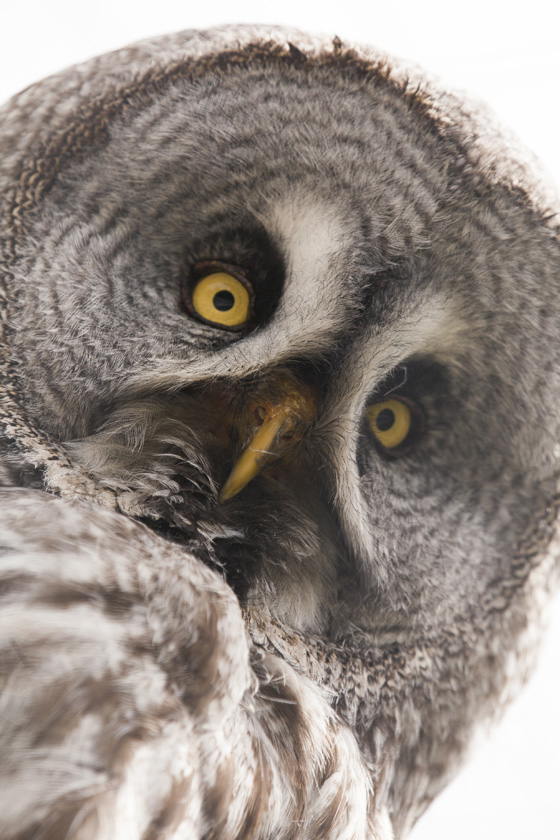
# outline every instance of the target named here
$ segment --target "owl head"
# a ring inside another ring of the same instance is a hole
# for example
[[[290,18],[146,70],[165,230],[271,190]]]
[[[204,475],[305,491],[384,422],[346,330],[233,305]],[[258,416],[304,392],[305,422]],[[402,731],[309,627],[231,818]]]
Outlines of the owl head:
[[[549,548],[557,510],[560,368],[558,328],[560,249],[551,200],[521,153],[507,145],[487,115],[376,52],[281,29],[237,27],[161,38],[107,55],[23,91],[4,110],[2,170],[2,277],[5,296],[3,416],[6,463],[26,482],[114,507],[187,547],[226,577],[245,607],[262,611],[283,628],[363,653],[374,650],[410,675],[410,693],[378,702],[375,714],[407,705],[409,729],[419,743],[437,724],[420,722],[430,704],[446,710],[445,754],[461,751],[465,737],[458,718],[473,722],[501,708],[512,660],[517,681],[532,654],[528,628],[535,625],[556,562]],[[378,686],[391,684],[381,665],[372,679]],[[419,678],[419,656],[424,656],[430,681]]]

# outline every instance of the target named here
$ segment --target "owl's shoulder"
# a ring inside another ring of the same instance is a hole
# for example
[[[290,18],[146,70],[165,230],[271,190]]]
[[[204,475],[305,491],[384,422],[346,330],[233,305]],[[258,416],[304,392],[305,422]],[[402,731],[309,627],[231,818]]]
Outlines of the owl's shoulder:
[[[271,836],[306,805],[311,822],[316,813],[333,838],[353,827],[352,837],[369,837],[375,821],[377,837],[391,836],[386,814],[373,816],[370,783],[353,735],[336,717],[320,690],[277,655],[251,653],[238,601],[226,583],[185,549],[167,542],[139,523],[86,502],[65,500],[31,488],[0,488],[0,677],[5,724],[0,734],[0,752],[11,759],[0,768],[0,835],[13,833],[14,826],[36,831],[46,819],[49,831],[44,837],[64,836],[74,822],[98,837],[100,819],[112,837],[157,836],[168,818],[189,837],[201,837],[208,818],[219,836],[241,837],[254,809],[260,810],[259,837]]]

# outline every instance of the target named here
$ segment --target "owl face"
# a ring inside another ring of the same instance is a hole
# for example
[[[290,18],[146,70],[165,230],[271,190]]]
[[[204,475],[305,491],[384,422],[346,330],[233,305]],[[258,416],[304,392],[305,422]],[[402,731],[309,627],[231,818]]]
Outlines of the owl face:
[[[379,641],[401,641],[432,633],[476,608],[491,581],[510,576],[517,545],[553,492],[556,464],[558,365],[554,352],[557,307],[553,280],[560,266],[559,246],[520,190],[474,173],[469,143],[430,113],[429,103],[376,68],[335,55],[324,61],[263,49],[234,61],[218,60],[165,82],[161,90],[105,119],[95,144],[64,159],[34,221],[34,234],[18,267],[13,347],[28,410],[40,427],[62,442],[70,458],[118,495],[119,505],[221,569],[246,605],[256,604],[299,630],[373,633]]]

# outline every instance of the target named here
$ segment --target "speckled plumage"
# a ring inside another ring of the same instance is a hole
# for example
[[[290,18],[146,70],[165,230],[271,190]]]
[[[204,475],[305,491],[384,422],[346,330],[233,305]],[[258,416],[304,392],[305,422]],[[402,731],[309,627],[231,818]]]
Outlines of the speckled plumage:
[[[560,369],[558,347],[560,252],[553,199],[529,162],[477,108],[437,89],[417,72],[367,50],[282,29],[241,27],[169,36],[98,58],[27,89],[0,111],[0,271],[2,304],[0,645],[3,727],[0,736],[0,836],[15,840],[327,838],[402,838],[456,771],[475,732],[495,720],[529,674],[550,595],[556,586]],[[285,379],[311,386],[320,397],[313,423],[290,457],[225,503],[217,499],[239,445],[221,432],[220,399],[240,417],[252,389],[274,389]],[[194,263],[215,259],[247,269],[256,291],[256,323],[245,333],[224,332],[190,317],[180,290]],[[394,393],[421,405],[426,429],[408,454],[393,460],[375,444],[365,425],[366,406]]]

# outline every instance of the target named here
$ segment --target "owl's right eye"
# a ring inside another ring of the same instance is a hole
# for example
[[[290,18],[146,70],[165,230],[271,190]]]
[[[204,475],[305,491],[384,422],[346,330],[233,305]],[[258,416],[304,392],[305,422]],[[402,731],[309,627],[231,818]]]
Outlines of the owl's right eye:
[[[245,329],[253,317],[253,296],[251,284],[240,270],[217,262],[208,262],[195,266],[196,279],[189,290],[184,292],[185,306],[190,313],[207,324],[223,329],[237,331]]]

